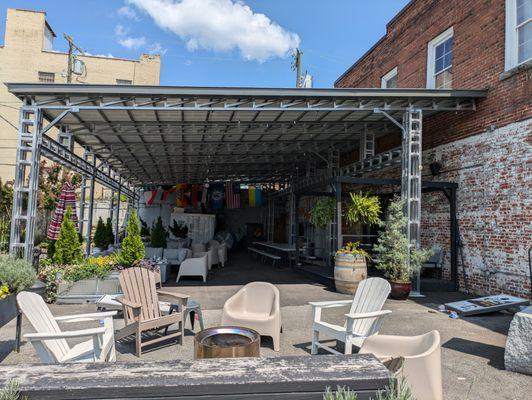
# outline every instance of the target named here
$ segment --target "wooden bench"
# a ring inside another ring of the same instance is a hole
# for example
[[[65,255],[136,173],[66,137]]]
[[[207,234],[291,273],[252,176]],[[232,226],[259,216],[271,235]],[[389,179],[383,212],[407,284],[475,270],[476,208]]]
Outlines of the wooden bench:
[[[322,400],[327,386],[334,390],[339,386],[348,387],[358,394],[358,400],[366,400],[375,396],[376,391],[384,389],[389,383],[390,375],[385,366],[372,355],[356,355],[306,356],[262,358],[214,359],[193,361],[181,360],[158,362],[133,362],[123,363],[34,365],[0,365],[0,387],[5,386],[12,378],[20,384],[21,394],[29,399],[52,400],[134,399],[225,400],[266,399],[271,400],[288,399],[292,400],[309,399]]]
[[[248,247],[249,251],[262,257],[265,259],[267,258],[272,260],[272,265],[274,266],[278,265],[281,259],[281,257],[277,255],[269,253],[253,247]]]

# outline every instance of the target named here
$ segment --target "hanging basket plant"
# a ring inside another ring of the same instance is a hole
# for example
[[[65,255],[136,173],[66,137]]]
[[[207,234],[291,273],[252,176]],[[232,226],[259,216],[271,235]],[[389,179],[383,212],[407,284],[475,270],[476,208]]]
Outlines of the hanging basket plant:
[[[377,196],[371,196],[361,192],[359,193],[350,193],[350,198],[347,205],[346,216],[347,221],[351,224],[359,223],[365,225],[375,225],[380,223],[380,217],[381,211],[379,199]]]
[[[310,221],[312,225],[316,227],[321,229],[326,228],[328,224],[333,220],[335,209],[335,198],[323,198],[318,200],[316,204],[312,209],[310,213]]]

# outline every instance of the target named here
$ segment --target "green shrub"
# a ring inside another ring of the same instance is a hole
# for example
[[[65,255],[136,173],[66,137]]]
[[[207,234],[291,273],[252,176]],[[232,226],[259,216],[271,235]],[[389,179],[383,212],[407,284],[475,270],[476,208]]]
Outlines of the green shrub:
[[[133,210],[127,225],[126,231],[126,235],[122,243],[121,250],[118,256],[118,262],[125,267],[129,267],[136,261],[144,258],[145,250],[141,239],[139,222],[136,210]]]
[[[338,386],[336,391],[333,392],[328,386],[326,389],[326,391],[323,397],[323,400],[357,400],[358,398],[357,394],[348,388]]]
[[[326,228],[328,223],[332,221],[334,216],[336,199],[332,198],[322,198],[317,201],[315,205],[310,212],[310,221],[312,225],[316,227],[321,229]]]
[[[383,270],[386,278],[392,281],[403,282],[410,282],[413,275],[419,271],[422,264],[430,258],[431,254],[430,250],[417,249],[413,246],[410,246],[406,235],[406,231],[408,224],[408,220],[403,211],[405,202],[399,196],[395,196],[388,208],[388,215],[384,226],[384,230],[380,232],[377,243],[373,249],[377,255],[378,261],[376,265],[378,269]]]
[[[25,260],[12,257],[8,255],[0,255],[0,286],[7,286],[10,293],[16,293],[31,287],[37,279],[36,273],[32,265]]]
[[[106,227],[101,217],[99,217],[94,235],[93,240],[95,246],[103,250],[107,249],[108,245],[107,237],[106,236],[107,232],[106,231]]]
[[[359,223],[366,225],[374,225],[380,223],[380,213],[381,213],[379,200],[377,196],[371,196],[361,192],[359,193],[350,193],[350,199],[347,205],[346,219],[350,224]]]
[[[112,223],[112,222],[111,218],[107,218],[105,226],[105,236],[106,238],[107,246],[113,245],[115,241],[115,236],[113,232]]]
[[[18,382],[14,380],[10,380],[4,388],[0,389],[0,400],[27,400],[27,396],[21,396]]]
[[[166,239],[167,233],[163,226],[162,220],[160,216],[159,216],[151,232],[150,240],[151,242],[151,247],[158,248],[162,247],[166,247]]]
[[[58,239],[55,245],[55,249],[53,261],[57,264],[65,265],[76,264],[80,263],[83,259],[83,252],[75,225],[72,220],[72,209],[68,207],[64,216]]]

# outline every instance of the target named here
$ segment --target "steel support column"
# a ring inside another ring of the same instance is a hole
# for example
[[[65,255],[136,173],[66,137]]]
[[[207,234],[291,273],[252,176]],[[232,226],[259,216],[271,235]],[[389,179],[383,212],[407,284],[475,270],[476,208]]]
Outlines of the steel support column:
[[[335,186],[335,190],[336,208],[335,212],[336,232],[336,247],[335,251],[339,249],[343,246],[342,218],[342,183],[336,181]]]
[[[89,178],[89,196],[88,209],[87,224],[87,228],[85,238],[86,243],[85,252],[88,257],[91,253],[91,240],[92,226],[94,211],[94,203],[95,181],[95,176],[93,173]],[[92,154],[91,154],[93,166],[96,170],[96,157]]]
[[[422,110],[409,109],[403,116],[402,161],[401,196],[405,203],[405,213],[408,219],[406,235],[410,246],[419,249],[420,245],[421,194],[422,184],[421,180],[422,158]],[[420,274],[418,272],[413,281],[412,290],[412,295],[416,296],[420,294]]]
[[[458,277],[458,249],[460,238],[459,239],[458,228],[457,210],[456,203],[456,188],[450,188],[449,191],[450,213],[451,246],[450,247],[450,256],[451,278],[455,286],[455,290],[458,291],[459,290]],[[464,281],[466,290],[467,289],[466,282]]]
[[[116,247],[119,243],[119,226],[120,212],[122,184],[122,179],[120,176],[119,181],[120,184],[117,193],[116,208],[116,212],[114,224],[115,238],[115,245]]]
[[[289,243],[290,245],[294,245],[296,240],[297,232],[296,234],[295,217],[295,199],[296,195],[292,192],[289,197],[289,233],[290,231]]]
[[[27,261],[32,262],[33,255],[34,237],[38,193],[40,158],[40,146],[42,138],[42,114],[39,108],[33,106],[29,100],[25,100],[20,112],[15,178],[9,251],[17,257],[24,257]]]
[[[294,241],[295,249],[295,265],[298,266],[299,264],[299,242],[298,238],[299,234],[299,209],[300,197],[297,193],[294,196],[294,221],[295,243]]]

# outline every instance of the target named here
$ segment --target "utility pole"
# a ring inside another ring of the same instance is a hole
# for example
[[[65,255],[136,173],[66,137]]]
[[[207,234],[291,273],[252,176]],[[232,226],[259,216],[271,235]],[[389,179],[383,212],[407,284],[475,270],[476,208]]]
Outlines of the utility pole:
[[[67,83],[71,83],[72,80],[73,68],[75,58],[74,51],[77,51],[83,55],[85,55],[84,54],[83,50],[76,45],[73,40],[69,35],[65,34],[64,33],[64,37],[67,41],[69,45],[68,56],[67,74],[66,79]]]
[[[301,66],[302,62],[302,56],[303,52],[298,48],[296,48],[296,49],[293,56],[294,58],[292,66],[292,70],[296,70],[296,88],[301,88],[302,86]]]

